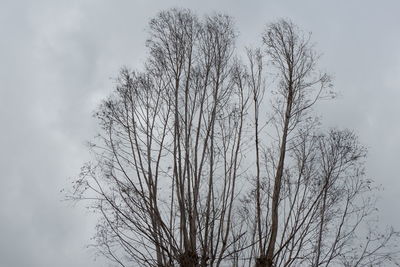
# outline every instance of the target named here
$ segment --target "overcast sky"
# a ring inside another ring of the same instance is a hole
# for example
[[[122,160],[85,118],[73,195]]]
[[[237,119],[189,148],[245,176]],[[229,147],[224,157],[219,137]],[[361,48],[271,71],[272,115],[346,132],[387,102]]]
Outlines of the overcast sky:
[[[352,128],[358,133],[362,142],[369,148],[368,175],[385,188],[380,198],[381,222],[400,228],[400,181],[399,177],[400,157],[400,1],[325,1],[319,0],[305,1],[204,1],[110,1],[101,0],[63,1],[0,1],[0,236],[0,267],[98,267],[109,266],[102,260],[93,261],[94,252],[86,248],[95,229],[93,215],[83,209],[61,201],[64,197],[59,191],[70,184],[69,178],[77,175],[82,164],[90,158],[85,143],[96,134],[96,121],[90,116],[100,100],[113,90],[112,79],[123,65],[133,68],[140,66],[145,58],[146,27],[148,20],[161,10],[172,7],[189,7],[200,15],[215,11],[229,14],[235,18],[239,34],[238,49],[259,43],[261,33],[266,23],[281,17],[288,18],[307,31],[312,31],[317,50],[323,53],[319,66],[333,75],[335,87],[341,94],[335,102],[325,102],[320,107],[325,125]]]

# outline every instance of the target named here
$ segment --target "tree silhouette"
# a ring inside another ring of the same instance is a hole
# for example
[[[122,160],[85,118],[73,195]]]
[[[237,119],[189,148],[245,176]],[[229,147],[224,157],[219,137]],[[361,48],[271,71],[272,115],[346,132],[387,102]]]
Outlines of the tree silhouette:
[[[332,129],[324,132],[312,109],[318,101],[332,97],[330,77],[317,70],[317,56],[309,37],[288,20],[282,20],[268,25],[262,37],[262,46],[257,49],[247,49],[245,59],[241,60],[235,49],[236,32],[230,16],[217,14],[200,19],[188,9],[172,9],[160,12],[149,24],[148,57],[141,72],[122,69],[116,82],[116,89],[95,112],[101,127],[100,135],[90,146],[94,156],[92,162],[85,165],[75,182],[71,198],[75,200],[85,200],[101,216],[97,227],[96,243],[101,253],[122,266],[269,266],[386,266],[391,262],[396,264],[398,253],[394,245],[399,233],[391,229],[381,232],[374,220],[375,208],[374,187],[372,181],[365,178],[364,169],[365,149],[352,131]]]

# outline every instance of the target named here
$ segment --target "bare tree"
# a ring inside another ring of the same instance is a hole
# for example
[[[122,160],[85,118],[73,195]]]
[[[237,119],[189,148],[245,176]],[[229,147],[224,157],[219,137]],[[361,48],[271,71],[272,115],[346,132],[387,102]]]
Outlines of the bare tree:
[[[231,17],[218,14],[200,19],[189,10],[173,9],[160,13],[150,21],[148,42],[149,56],[143,71],[133,71],[123,68],[116,82],[116,90],[97,110],[96,115],[103,130],[91,147],[95,156],[94,161],[84,166],[75,184],[72,198],[76,200],[89,200],[92,208],[100,214],[96,238],[99,251],[121,266],[253,266],[377,266],[396,260],[397,253],[390,246],[399,234],[391,229],[382,235],[371,223],[368,229],[361,226],[373,216],[375,204],[370,196],[373,189],[371,182],[364,178],[363,166],[366,153],[351,131],[330,130],[326,133],[320,132],[319,121],[313,118],[311,110],[316,102],[329,96],[330,81],[328,75],[319,73],[316,69],[317,58],[309,39],[291,22],[283,20],[269,25],[263,36],[263,49],[247,49],[247,64],[242,63],[235,54],[235,30]],[[267,91],[265,65],[270,68],[272,92]],[[267,111],[270,115],[267,121],[264,116]]]
[[[316,70],[318,56],[314,51],[309,35],[304,35],[291,21],[281,20],[268,26],[263,36],[263,46],[271,67],[270,73],[277,81],[271,95],[272,116],[268,121],[275,134],[268,135],[272,140],[268,143],[264,142],[265,175],[260,172],[260,156],[259,109],[258,95],[263,95],[263,90],[260,86],[262,78],[250,75],[249,80],[254,99],[255,147],[256,160],[255,188],[244,200],[246,218],[255,218],[256,222],[250,230],[253,245],[246,259],[252,265],[251,261],[255,257],[255,266],[329,266],[333,265],[357,266],[352,257],[365,262],[376,264],[394,260],[397,251],[386,250],[399,234],[391,229],[385,234],[378,235],[375,229],[367,234],[382,237],[374,239],[375,256],[359,252],[358,247],[364,243],[357,230],[364,229],[361,223],[368,222],[374,211],[371,181],[364,178],[363,168],[365,153],[354,134],[348,131],[332,130],[325,134],[319,129],[319,120],[312,116],[312,108],[319,100],[333,98],[329,76]],[[254,198],[255,208],[252,217],[247,207]],[[250,55],[250,73],[254,73],[254,55]],[[368,243],[364,246],[370,246],[372,237],[367,236]],[[258,63],[257,71],[261,69],[262,64]],[[258,62],[262,61],[261,56],[257,56]],[[349,264],[349,257],[353,262]]]
[[[189,11],[173,9],[160,14],[150,22],[150,37],[147,43],[151,55],[142,74],[123,69],[117,82],[117,89],[114,95],[103,103],[96,114],[102,125],[104,132],[94,147],[98,157],[95,165],[87,166],[78,182],[80,189],[89,189],[97,200],[95,209],[101,212],[103,218],[98,230],[98,242],[104,254],[124,266],[131,261],[148,266],[199,266],[220,265],[222,261],[239,248],[232,245],[240,239],[243,234],[233,220],[237,183],[241,158],[243,123],[248,97],[243,84],[243,70],[233,57],[235,35],[231,19],[223,15],[210,16],[201,21]]]
[[[271,206],[271,221],[269,235],[268,245],[264,245],[260,252],[260,256],[257,262],[257,266],[272,266],[277,238],[279,219],[279,209],[280,193],[282,185],[286,154],[289,134],[299,125],[303,117],[307,114],[307,110],[320,98],[320,94],[324,90],[329,79],[327,75],[315,75],[315,70],[316,60],[314,51],[310,47],[309,40],[298,34],[296,27],[290,22],[282,20],[269,26],[263,37],[267,55],[271,58],[272,63],[278,72],[279,82],[277,92],[280,98],[277,104],[274,104],[278,118],[277,125],[280,136],[278,158],[273,184]],[[315,93],[317,85],[320,89]]]

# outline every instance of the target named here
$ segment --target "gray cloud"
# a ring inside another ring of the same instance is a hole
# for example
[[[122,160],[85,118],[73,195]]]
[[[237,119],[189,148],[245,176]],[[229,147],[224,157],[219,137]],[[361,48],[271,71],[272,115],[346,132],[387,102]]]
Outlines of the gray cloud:
[[[145,56],[146,22],[159,10],[171,7],[188,7],[201,14],[216,11],[228,13],[235,18],[240,34],[238,47],[258,44],[261,31],[266,23],[280,17],[290,18],[302,28],[312,31],[318,50],[324,53],[320,65],[335,77],[335,87],[342,93],[338,100],[321,104],[319,108],[326,125],[353,128],[369,148],[370,154],[367,164],[369,175],[385,187],[380,204],[382,221],[400,228],[400,217],[394,215],[395,205],[399,199],[400,183],[397,177],[400,125],[397,117],[400,113],[400,36],[397,32],[400,19],[397,14],[400,4],[396,1],[294,1],[290,2],[260,1],[181,1],[3,1],[0,5],[0,123],[1,127],[0,152],[0,267],[93,266],[108,266],[103,260],[93,261],[93,251],[85,248],[93,234],[95,219],[81,207],[75,208],[61,200],[60,189],[68,185],[67,178],[77,174],[82,163],[90,159],[84,143],[96,133],[96,123],[91,117],[91,112],[99,102],[113,87],[112,81],[121,66],[140,67]]]

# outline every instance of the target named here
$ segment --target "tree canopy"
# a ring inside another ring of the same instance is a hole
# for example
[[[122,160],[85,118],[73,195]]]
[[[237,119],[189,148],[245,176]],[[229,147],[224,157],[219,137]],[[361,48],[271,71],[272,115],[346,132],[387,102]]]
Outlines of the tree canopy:
[[[382,227],[376,220],[375,196],[376,188],[373,181],[364,176],[366,149],[350,129],[325,129],[313,110],[314,104],[334,97],[330,76],[317,69],[319,54],[315,51],[310,34],[306,34],[291,21],[282,19],[267,25],[262,35],[260,48],[238,49],[236,45],[237,32],[231,17],[220,14],[199,17],[187,9],[171,9],[159,13],[149,24],[149,36],[146,43],[149,53],[143,68],[139,70],[122,69],[116,81],[116,89],[97,109],[95,115],[102,127],[99,135],[90,146],[93,153],[93,161],[84,165],[80,175],[75,181],[72,200],[86,200],[100,216],[97,228],[96,243],[101,253],[122,266],[180,266],[184,267],[211,266],[387,266],[398,262],[397,240],[400,234],[391,228]]]

